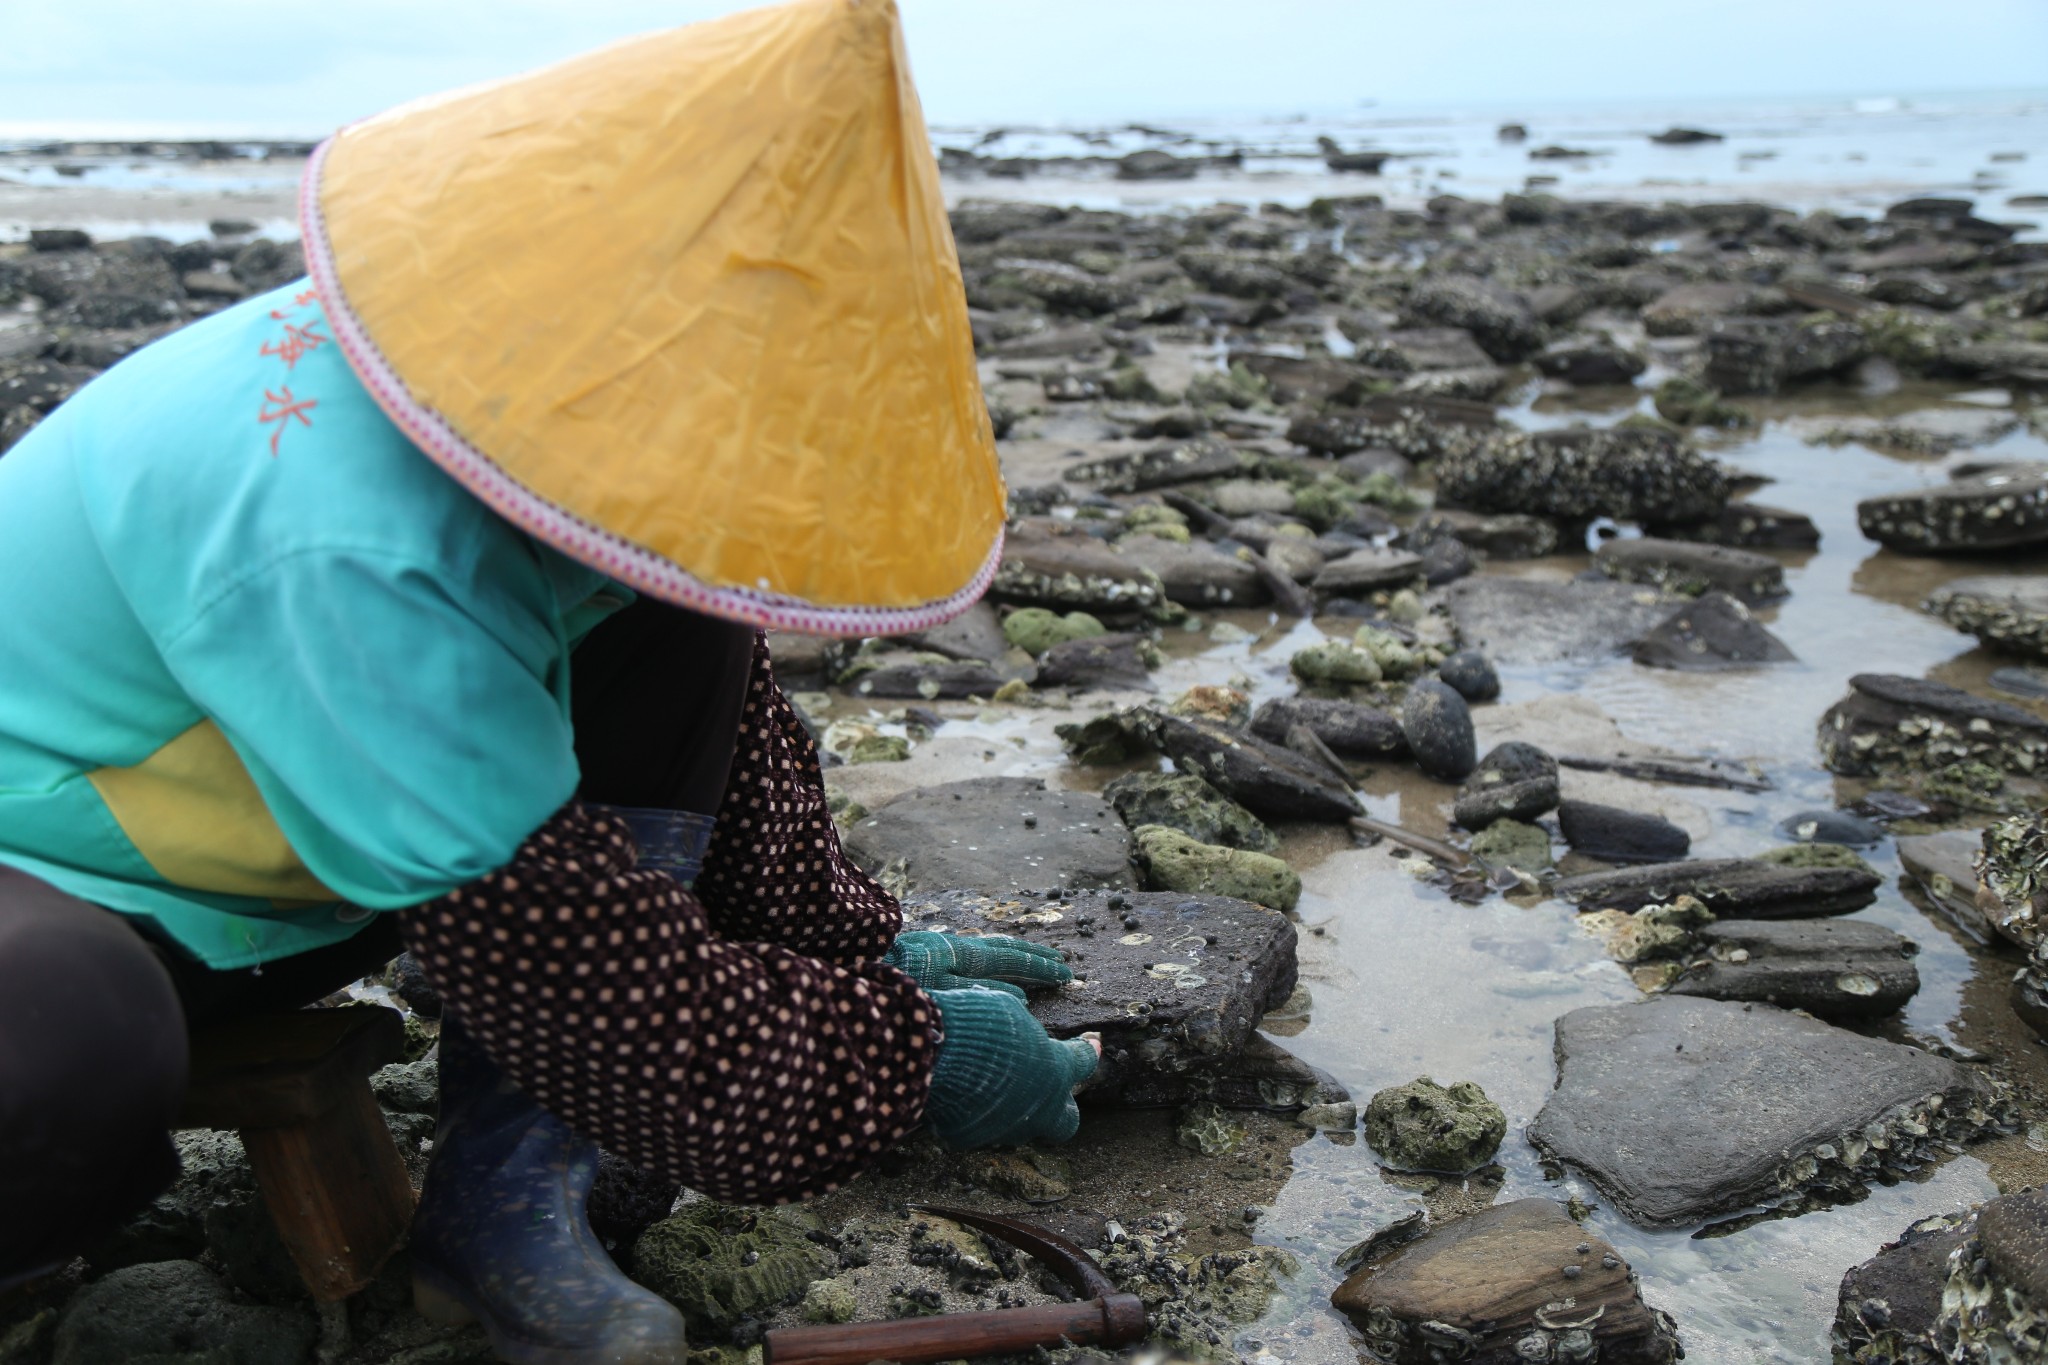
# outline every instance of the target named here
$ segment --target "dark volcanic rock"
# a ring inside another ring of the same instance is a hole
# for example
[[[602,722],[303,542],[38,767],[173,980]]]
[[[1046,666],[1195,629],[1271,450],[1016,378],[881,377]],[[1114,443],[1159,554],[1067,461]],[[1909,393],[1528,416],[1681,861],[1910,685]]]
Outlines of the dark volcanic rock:
[[[1437,679],[1421,679],[1412,684],[1402,705],[1400,724],[1414,759],[1425,774],[1442,781],[1460,781],[1471,773],[1477,763],[1476,741],[1468,703],[1456,690]]]
[[[1102,793],[1130,829],[1155,824],[1179,831],[1201,843],[1266,853],[1277,852],[1279,841],[1257,817],[1196,775],[1181,773],[1138,772],[1125,775],[1110,783]]]
[[[897,891],[966,888],[998,895],[1057,886],[1134,887],[1128,832],[1107,803],[1093,794],[1047,790],[1041,778],[995,776],[909,791],[856,823],[844,836],[845,849],[857,864]]]
[[[1063,686],[1079,691],[1095,688],[1151,690],[1146,651],[1149,643],[1142,637],[1119,632],[1061,642],[1048,649],[1039,662],[1035,685],[1042,687]]]
[[[1434,594],[1453,621],[1463,646],[1482,650],[1497,663],[1523,664],[1595,659],[1621,653],[1650,633],[1684,603],[1642,586],[1579,580],[1560,582],[1489,575],[1467,578]]]
[[[1529,822],[1559,807],[1558,765],[1553,757],[1538,747],[1519,741],[1506,741],[1489,751],[1458,793],[1454,808],[1456,824],[1475,833],[1503,818]]]
[[[2037,660],[2048,660],[2048,576],[2028,575],[1968,578],[1949,582],[1928,597],[1924,608],[1991,647]]]
[[[1744,318],[1715,323],[1705,335],[1706,381],[1728,395],[1773,394],[1786,383],[1841,372],[1870,355],[1869,340],[1857,323],[1838,319],[1798,322]]]
[[[910,897],[904,904],[906,928],[940,928],[1018,936],[1060,948],[1076,974],[1076,984],[1032,999],[1031,1012],[1057,1038],[1096,1030],[1103,1035],[1103,1065],[1085,1096],[1091,1101],[1116,1100],[1128,1084],[1154,1085],[1159,1077],[1210,1066],[1242,1049],[1262,1015],[1288,998],[1297,982],[1295,929],[1284,915],[1239,901],[1171,892],[1077,892],[1060,901],[993,899],[958,890]]]
[[[1136,712],[1136,722],[1149,739],[1183,771],[1196,774],[1265,819],[1341,821],[1361,812],[1355,795],[1324,768],[1282,747],[1248,734],[1240,734],[1214,722],[1171,715],[1155,711]]]
[[[1258,1033],[1252,1033],[1235,1053],[1173,1073],[1134,1071],[1127,1075],[1116,1099],[1129,1107],[1177,1107],[1205,1101],[1231,1108],[1263,1110],[1270,1112],[1297,1112],[1312,1105],[1341,1104],[1351,1099],[1348,1091],[1329,1073],[1315,1068]]]
[[[318,1330],[312,1315],[282,1308],[243,1306],[209,1270],[189,1260],[172,1260],[118,1270],[80,1291],[66,1306],[56,1332],[52,1365],[108,1365],[116,1361],[219,1362],[223,1365],[300,1365],[310,1358]]]
[[[1883,879],[1871,871],[1846,867],[1784,867],[1746,859],[1710,859],[1668,863],[1569,877],[1557,883],[1556,894],[1584,910],[1617,909],[1633,911],[1646,905],[1668,903],[1685,894],[1696,898],[1718,917],[1748,919],[1801,919],[1850,913],[1873,903]]]
[[[588,1206],[588,1218],[601,1243],[616,1256],[622,1256],[651,1224],[667,1216],[681,1191],[681,1184],[635,1167],[609,1152],[603,1152]]]
[[[1607,1365],[1666,1365],[1681,1355],[1673,1319],[1643,1303],[1635,1274],[1610,1245],[1572,1219],[1560,1204],[1544,1199],[1527,1199],[1480,1210],[1377,1256],[1346,1279],[1331,1300],[1364,1333],[1371,1359],[1406,1365],[1431,1365],[1452,1358],[1474,1365],[1527,1365],[1531,1362],[1600,1361]]]
[[[1868,848],[1880,843],[1885,835],[1882,827],[1855,814],[1832,810],[1801,811],[1785,818],[1775,827],[1781,836],[1802,843],[1832,844],[1852,848]]]
[[[1945,684],[1898,675],[1861,674],[1851,677],[1851,693],[1824,713],[1817,734],[1824,765],[1840,775],[1864,776],[1904,769],[1933,770],[1958,762],[1983,763],[2006,773],[2032,773],[2048,751],[2048,725],[2017,706],[1981,698]]]
[[[1723,592],[1710,592],[1675,613],[1637,642],[1632,656],[1637,663],[1651,667],[1698,672],[1748,668],[1796,660],[1788,646],[1756,621],[1744,604]]]
[[[1857,504],[1858,525],[1866,537],[1901,552],[1936,554],[2001,549],[2048,543],[2048,480],[2031,476],[1992,475],[1865,499]]]
[[[1441,276],[1423,280],[1410,290],[1403,307],[1403,320],[1406,325],[1423,326],[1434,324],[1465,329],[1496,361],[1512,362],[1526,359],[1542,345],[1543,329],[1526,300],[1514,292],[1487,281],[1463,277]]]
[[[1557,1023],[1558,1088],[1528,1129],[1528,1137],[1547,1156],[1582,1169],[1634,1221],[1651,1226],[1685,1223],[1813,1189],[1854,1190],[1881,1173],[1912,1169],[1942,1142],[1980,1136],[2011,1112],[1988,1081],[1956,1062],[1763,1005],[1661,996],[1639,1004],[1575,1009]]]
[[[1670,993],[1737,1001],[1758,1001],[1842,1021],[1885,1017],[1903,1006],[1920,987],[1912,957],[1919,951],[1916,944],[1878,925],[1840,919],[1820,921],[1724,921],[1698,930],[1699,951],[1686,962],[1685,974],[1670,986]]]
[[[1437,467],[1438,494],[1444,501],[1482,512],[1517,512],[1569,518],[1611,517],[1618,520],[1690,522],[1715,516],[1729,498],[1726,475],[1678,436],[1651,427],[1563,428],[1532,433],[1518,432],[1500,435],[1467,453],[1445,455]]]
[[[1937,1214],[1914,1223],[1897,1241],[1886,1245],[1875,1257],[1850,1269],[1841,1283],[1831,1339],[1834,1352],[1854,1365],[1908,1365],[1912,1362],[1932,1362],[1942,1358],[1933,1336],[1948,1275],[1948,1258],[1967,1238],[1969,1230],[1961,1216]]]
[[[1660,816],[1648,812],[1628,810],[1581,801],[1565,801],[1558,807],[1560,828],[1567,842],[1578,852],[1604,861],[1628,863],[1662,863],[1684,858],[1690,848],[1690,837],[1683,829]]]
[[[1500,676],[1485,655],[1475,650],[1459,650],[1447,657],[1437,670],[1439,679],[1454,689],[1469,702],[1489,702],[1498,698],[1501,691]]]
[[[1097,484],[1104,492],[1129,493],[1205,479],[1230,477],[1256,468],[1257,456],[1216,441],[1203,439],[1132,454],[1110,456],[1072,466],[1064,473],[1067,481]]]
[[[1596,337],[1576,337],[1553,343],[1535,357],[1534,363],[1544,374],[1582,386],[1631,385],[1647,366],[1640,355],[1611,341]]]
[[[1723,546],[1643,537],[1608,541],[1595,554],[1595,566],[1613,580],[1647,584],[1678,595],[1695,597],[1716,589],[1751,603],[1781,596],[1786,592],[1781,564],[1767,556]]]
[[[1819,545],[1821,537],[1819,529],[1806,514],[1749,502],[1731,502],[1709,521],[1680,526],[1658,524],[1653,529],[1655,533],[1668,539],[1696,540],[1739,548],[1758,549],[1809,549]]]
[[[1341,700],[1309,697],[1274,698],[1262,704],[1252,719],[1252,733],[1275,744],[1284,745],[1291,730],[1303,725],[1339,757],[1366,760],[1406,757],[1410,747],[1398,720],[1385,712],[1366,705]]]

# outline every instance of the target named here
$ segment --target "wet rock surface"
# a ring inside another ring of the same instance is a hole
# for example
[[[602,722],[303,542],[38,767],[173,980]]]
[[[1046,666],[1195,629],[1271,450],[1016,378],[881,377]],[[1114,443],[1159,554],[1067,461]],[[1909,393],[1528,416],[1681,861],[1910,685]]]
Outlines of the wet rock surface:
[[[1631,657],[1640,665],[1684,672],[1713,672],[1751,668],[1796,661],[1792,650],[1755,619],[1743,603],[1723,592],[1708,592],[1692,605],[1678,609],[1635,644]]]
[[[1437,679],[1424,679],[1412,685],[1403,703],[1400,718],[1401,729],[1416,764],[1427,775],[1442,781],[1460,781],[1472,772],[1478,761],[1475,736],[1470,710],[1464,698],[1455,690]]]
[[[1865,536],[1891,549],[1909,553],[1937,554],[2017,548],[2048,543],[2048,483],[2038,478],[1992,477],[1956,480],[1948,484],[1867,499],[1858,504],[1858,523]]]
[[[1691,522],[1715,515],[1728,500],[1727,480],[1721,470],[1674,435],[1645,428],[1564,429],[1502,435],[1467,453],[1444,456],[1437,464],[1438,496],[1449,503],[1481,512],[1519,512],[1570,518],[1609,517],[1632,520]]]
[[[1132,773],[1111,782],[1102,793],[1130,829],[1150,824],[1174,829],[1201,843],[1266,853],[1277,852],[1280,843],[1270,829],[1248,810],[1234,802],[1198,776],[1188,774]]]
[[[1782,566],[1768,556],[1727,547],[1645,537],[1610,541],[1595,554],[1595,565],[1607,576],[1621,582],[1647,584],[1680,596],[1695,597],[1714,591],[1724,592],[1750,603],[1782,596],[1785,591]]]
[[[1883,879],[1867,869],[1848,867],[1784,867],[1747,859],[1698,859],[1565,877],[1555,886],[1556,894],[1584,910],[1607,909],[1633,910],[1691,895],[1719,917],[1739,919],[1800,919],[1851,913],[1872,903]]]
[[[1917,1360],[1930,1362],[1941,1359],[1935,1336],[1951,1256],[1967,1239],[1968,1231],[1960,1217],[1935,1215],[1915,1223],[1899,1239],[1847,1273],[1839,1289],[1837,1314],[1831,1336],[1835,1351],[1858,1365],[1903,1365]]]
[[[1431,1365],[1447,1356],[1492,1365],[1597,1359],[1622,1365],[1662,1365],[1679,1357],[1677,1330],[1670,1317],[1643,1303],[1635,1275],[1611,1245],[1576,1224],[1562,1206],[1548,1199],[1523,1199],[1467,1216],[1377,1258],[1346,1279],[1332,1300],[1364,1334],[1374,1358],[1409,1365]]]
[[[1583,1170],[1632,1220],[1652,1226],[1691,1221],[1787,1198],[1819,1186],[1855,1187],[1887,1170],[1910,1170],[1933,1155],[1933,1143],[1982,1136],[2010,1112],[1989,1081],[1958,1063],[1900,1045],[1871,1039],[1765,1005],[1666,996],[1635,1005],[1579,1009],[1557,1024],[1558,1088],[1529,1128],[1530,1139],[1548,1156]]]
[[[1378,709],[1360,703],[1313,697],[1274,698],[1262,704],[1252,719],[1252,731],[1257,736],[1275,744],[1285,744],[1290,730],[1303,725],[1340,757],[1365,760],[1404,757],[1410,746],[1398,719]]]
[[[1284,1001],[1297,984],[1296,932],[1284,915],[1237,900],[1170,892],[1079,892],[1061,899],[1004,899],[953,891],[913,897],[905,902],[906,926],[1016,935],[1059,948],[1075,972],[1077,984],[1032,999],[1031,1011],[1056,1038],[1100,1031],[1104,1041],[1103,1065],[1087,1092],[1091,1102],[1113,1101],[1130,1084],[1200,1070],[1242,1050],[1261,1014]]]
[[[877,810],[845,832],[843,842],[850,857],[895,892],[965,887],[997,895],[1060,886],[1135,887],[1128,832],[1106,801],[1087,793],[1048,790],[1038,778],[982,778],[911,791]]]
[[[1466,1174],[1490,1162],[1508,1131],[1505,1113],[1474,1082],[1460,1081],[1444,1087],[1425,1077],[1378,1091],[1365,1108],[1365,1138],[1385,1165],[1402,1170]]]
[[[1624,652],[1666,620],[1684,602],[1639,585],[1583,581],[1564,582],[1475,576],[1444,588],[1438,597],[1464,645],[1482,650],[1500,664],[1528,664],[1595,659]]]
[[[2012,704],[1988,700],[1943,683],[1896,675],[1858,674],[1851,678],[1851,693],[1824,713],[1819,726],[1819,744],[1825,764],[1832,771],[1850,776],[1933,770],[1955,763],[1980,763],[2004,773],[2030,773],[2048,750],[2048,723]]]
[[[1619,863],[1666,863],[1683,858],[1690,849],[1690,837],[1685,830],[1656,814],[1567,799],[1558,807],[1559,827],[1574,850],[1603,861]]]
[[[1458,826],[1477,832],[1503,818],[1529,822],[1557,808],[1560,799],[1557,760],[1536,746],[1521,741],[1509,741],[1491,748],[1459,791],[1453,814]]]
[[[1806,921],[1728,921],[1699,928],[1696,938],[1697,950],[1685,963],[1683,974],[1668,988],[1672,994],[1771,1004],[1841,1022],[1884,1017],[1899,1010],[1919,989],[1919,975],[1913,961],[1918,945],[1881,926],[1848,920]]]

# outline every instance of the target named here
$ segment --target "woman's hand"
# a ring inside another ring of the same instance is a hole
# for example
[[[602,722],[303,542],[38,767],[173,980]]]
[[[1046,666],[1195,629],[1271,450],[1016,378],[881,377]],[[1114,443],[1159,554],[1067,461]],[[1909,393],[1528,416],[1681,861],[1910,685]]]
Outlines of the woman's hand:
[[[1080,1119],[1073,1091],[1093,1074],[1099,1062],[1099,1043],[1086,1037],[1063,1041],[1051,1039],[1016,996],[983,987],[931,992],[941,1014],[945,1036],[932,1071],[925,1116],[938,1138],[954,1149],[1017,1144],[1039,1137],[1064,1142],[1076,1133]]]
[[[1024,987],[1064,985],[1074,977],[1056,949],[1005,935],[969,936],[915,930],[899,935],[881,960],[911,976],[927,993],[981,987],[1025,1000]]]

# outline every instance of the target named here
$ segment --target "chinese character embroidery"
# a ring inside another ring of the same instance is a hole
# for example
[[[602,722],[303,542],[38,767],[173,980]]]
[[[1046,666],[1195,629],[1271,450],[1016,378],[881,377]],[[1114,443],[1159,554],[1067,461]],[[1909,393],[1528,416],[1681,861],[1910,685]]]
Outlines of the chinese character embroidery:
[[[304,355],[330,340],[319,329],[320,320],[302,325],[286,323],[282,339],[264,343],[258,354],[279,358],[284,362],[288,371],[295,367],[297,361]]]
[[[276,458],[280,439],[292,418],[296,418],[301,424],[308,427],[312,425],[308,412],[319,404],[317,399],[296,399],[289,386],[283,386],[280,392],[265,391],[266,405],[259,414],[259,423],[266,425],[274,422],[278,424],[271,434],[269,444],[271,456]]]

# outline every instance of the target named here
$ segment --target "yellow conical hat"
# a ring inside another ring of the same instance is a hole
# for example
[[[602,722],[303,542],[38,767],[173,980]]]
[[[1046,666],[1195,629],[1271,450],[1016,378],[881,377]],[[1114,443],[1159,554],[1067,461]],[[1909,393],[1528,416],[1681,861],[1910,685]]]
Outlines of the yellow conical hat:
[[[983,592],[1000,555],[1004,495],[977,377],[960,273],[893,0],[803,0],[625,42],[536,73],[419,102],[349,127],[321,146],[308,166],[301,208],[309,268],[353,369],[410,439],[488,504],[542,539],[652,596],[736,620],[827,634],[915,630],[960,612]]]

